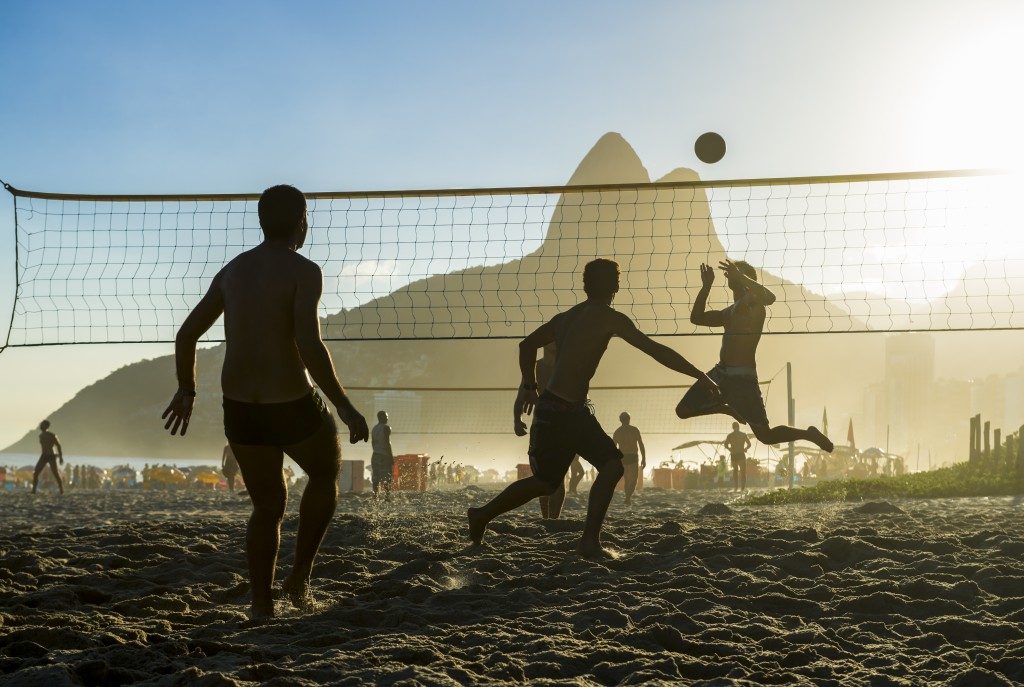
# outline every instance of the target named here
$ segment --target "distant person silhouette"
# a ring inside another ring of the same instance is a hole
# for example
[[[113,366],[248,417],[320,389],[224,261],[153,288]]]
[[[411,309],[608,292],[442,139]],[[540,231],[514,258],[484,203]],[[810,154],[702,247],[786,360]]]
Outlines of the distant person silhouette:
[[[706,384],[698,382],[684,396],[675,409],[681,419],[721,413],[748,424],[758,440],[770,445],[799,440],[807,440],[828,452],[833,451],[833,443],[815,427],[800,429],[787,426],[770,427],[758,382],[756,366],[756,350],[761,337],[768,307],[776,301],[775,295],[758,282],[756,270],[746,262],[724,260],[720,265],[733,296],[734,303],[721,311],[708,311],[705,306],[716,276],[714,270],[706,264],[701,265],[702,287],[692,307],[691,322],[697,326],[723,327],[724,331],[719,362],[707,375],[720,386],[721,396],[711,394]]]
[[[64,461],[61,444],[55,434],[49,431],[51,424],[48,420],[43,420],[39,426],[40,431],[39,440],[41,447],[41,454],[34,469],[32,493],[36,494],[40,475],[45,468],[49,466],[56,481],[60,494],[64,495],[64,488],[58,465],[58,459],[61,465]]]
[[[232,450],[230,444],[225,444],[222,454],[222,473],[224,474],[230,492],[234,492],[235,488],[235,481],[239,471],[239,466]]]
[[[753,445],[745,432],[740,431],[738,422],[733,422],[732,427],[733,431],[725,437],[722,443],[730,452],[730,460],[733,476],[733,491],[745,491],[747,464],[746,451]]]
[[[716,473],[717,489],[725,489],[729,470],[729,466],[725,455],[720,455],[716,467]]]
[[[621,424],[612,435],[612,439],[623,454],[625,505],[630,506],[632,502],[632,497],[637,487],[641,471],[646,467],[646,451],[639,429],[630,424],[630,415],[623,411],[619,417]]]
[[[265,241],[231,260],[213,279],[209,290],[183,323],[176,338],[176,365],[179,388],[163,415],[171,435],[187,430],[196,393],[195,365],[198,340],[223,313],[226,347],[221,377],[225,434],[237,460],[254,508],[248,524],[247,547],[254,619],[274,615],[272,588],[287,494],[282,467],[285,453],[310,477],[301,500],[294,563],[281,588],[298,607],[309,602],[308,583],[314,559],[337,504],[340,449],[334,417],[311,385],[309,375],[332,403],[349,430],[350,443],[368,440],[367,421],[353,406],[337,378],[332,359],[321,338],[318,305],[322,289],[321,268],[295,251],[303,245],[308,229],[305,197],[294,187],[282,185],[266,189],[258,201],[258,214]]]
[[[573,495],[577,495],[577,489],[580,483],[583,479],[586,473],[580,461],[578,456],[575,456],[570,466],[568,493]]]
[[[379,489],[383,487],[386,500],[390,500],[393,479],[394,461],[392,446],[390,440],[392,430],[389,425],[389,417],[386,411],[380,410],[377,414],[378,424],[373,427],[371,433],[372,456],[371,461],[371,477],[372,489],[375,496],[379,495]]]
[[[586,264],[583,277],[586,300],[542,325],[520,343],[519,365],[522,376],[522,383],[513,407],[514,431],[519,436],[527,435],[527,427],[521,416],[536,411],[531,428],[529,454],[534,475],[514,482],[482,508],[470,508],[467,513],[471,541],[481,543],[488,523],[495,517],[519,507],[542,495],[552,495],[560,488],[574,456],[578,454],[597,468],[597,477],[590,491],[587,516],[578,551],[588,557],[602,555],[600,531],[617,482],[623,476],[622,453],[600,426],[587,403],[589,384],[612,337],[618,336],[669,368],[704,381],[713,396],[717,385],[675,351],[651,339],[640,331],[629,317],[610,308],[619,287],[619,268],[614,261],[598,259]],[[538,397],[535,364],[538,349],[553,342],[557,343],[555,364],[545,392]]]

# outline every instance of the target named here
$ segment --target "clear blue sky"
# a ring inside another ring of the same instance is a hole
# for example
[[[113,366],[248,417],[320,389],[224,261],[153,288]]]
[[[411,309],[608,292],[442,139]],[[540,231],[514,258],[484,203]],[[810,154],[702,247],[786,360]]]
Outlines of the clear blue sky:
[[[654,177],[678,166],[692,166],[705,177],[762,176],[1003,165],[1017,163],[1021,152],[1024,2],[594,2],[176,2],[6,2],[0,20],[0,177],[26,189],[90,192],[253,191],[283,180],[309,190],[558,183],[564,181],[591,145],[607,130],[619,131],[632,143]],[[0,355],[0,444],[22,433],[28,420],[55,408],[81,386],[127,358],[166,352],[165,348],[116,347],[104,350],[67,349],[48,355],[52,367],[65,376],[38,387],[29,381],[43,354],[16,350]],[[6,313],[12,293],[10,198],[0,197],[0,308]],[[711,128],[725,134],[731,148],[725,160],[712,168],[696,162],[691,149],[695,135]]]

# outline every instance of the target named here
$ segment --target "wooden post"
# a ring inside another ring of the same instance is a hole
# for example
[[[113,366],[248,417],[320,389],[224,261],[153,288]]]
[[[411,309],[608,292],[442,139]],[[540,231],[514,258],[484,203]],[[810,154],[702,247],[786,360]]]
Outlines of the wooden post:
[[[993,442],[993,455],[997,461],[1002,454],[1002,444],[1001,429],[997,427],[994,431]]]
[[[981,436],[982,432],[981,415],[979,412],[975,417],[975,422],[976,426],[975,433],[975,454],[978,459],[980,459],[982,454],[982,440]]]
[[[795,400],[793,396],[792,371],[792,367],[791,363],[787,362],[786,367],[788,409],[788,421],[790,426],[795,426]],[[788,488],[792,489],[794,485],[795,475],[795,447],[794,442],[788,442],[788,466],[789,470],[788,481]]]

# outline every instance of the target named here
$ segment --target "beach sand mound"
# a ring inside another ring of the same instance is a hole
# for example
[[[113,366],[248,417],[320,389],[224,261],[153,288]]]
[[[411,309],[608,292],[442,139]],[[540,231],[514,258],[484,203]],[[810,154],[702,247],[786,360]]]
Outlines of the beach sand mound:
[[[713,502],[707,504],[700,508],[698,512],[699,515],[731,515],[735,512],[728,505],[718,502]]]
[[[848,509],[831,503],[743,509],[743,517],[695,518],[720,495],[691,492],[642,493],[628,510],[618,494],[609,512],[605,542],[613,555],[596,563],[575,555],[585,500],[567,506],[560,524],[542,522],[535,503],[496,521],[480,548],[467,548],[465,510],[495,493],[454,490],[380,502],[344,496],[314,571],[315,608],[300,612],[279,601],[280,616],[260,625],[249,622],[243,541],[248,502],[223,494],[136,492],[73,492],[64,497],[0,494],[0,673],[0,685],[260,685],[374,684],[491,685],[528,682],[589,685],[638,684],[1013,684],[1024,680],[1024,622],[1019,581],[1024,578],[1019,505],[1011,499],[900,501],[908,517],[851,521]],[[292,495],[284,524],[281,572],[288,569],[296,531],[298,495]]]
[[[903,514],[906,512],[899,507],[887,501],[874,501],[872,502],[867,502],[855,508],[851,509],[852,513],[872,515],[883,514]]]

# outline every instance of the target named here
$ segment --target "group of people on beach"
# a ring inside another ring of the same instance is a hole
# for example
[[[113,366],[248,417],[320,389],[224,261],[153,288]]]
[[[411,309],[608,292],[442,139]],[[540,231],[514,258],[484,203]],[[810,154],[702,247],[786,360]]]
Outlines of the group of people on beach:
[[[164,413],[165,427],[173,434],[186,434],[196,396],[195,362],[198,340],[223,314],[226,345],[221,379],[225,433],[253,502],[246,543],[252,594],[251,616],[258,618],[274,615],[274,577],[287,491],[281,473],[285,453],[307,473],[309,480],[302,497],[293,566],[278,590],[299,607],[309,602],[309,578],[315,556],[336,507],[340,448],[334,417],[310,380],[320,389],[345,425],[350,443],[369,440],[371,430],[340,384],[328,349],[322,341],[317,310],[323,285],[320,267],[298,253],[308,232],[305,197],[297,188],[281,184],[263,191],[257,206],[265,241],[233,259],[215,275],[207,292],[181,325],[175,344],[178,388]],[[748,425],[760,442],[773,444],[805,439],[830,452],[833,444],[817,429],[770,426],[757,380],[755,356],[767,311],[776,297],[758,282],[755,269],[747,263],[724,260],[719,265],[732,292],[733,304],[720,311],[705,308],[716,274],[708,264],[701,267],[702,286],[690,315],[696,325],[725,328],[719,362],[706,374],[674,350],[646,336],[628,316],[610,307],[619,289],[619,267],[614,261],[600,258],[587,263],[582,274],[586,299],[540,326],[519,343],[520,386],[513,407],[513,430],[517,436],[529,436],[529,460],[534,474],[514,482],[484,506],[467,511],[471,542],[480,544],[491,519],[544,496],[552,508],[560,508],[559,493],[577,455],[598,470],[588,498],[588,511],[578,551],[589,558],[604,555],[599,534],[616,485],[626,472],[624,447],[632,449],[632,439],[621,435],[618,443],[604,432],[587,402],[589,385],[611,338],[617,336],[668,368],[697,380],[675,408],[680,419],[723,412]],[[538,367],[537,353],[543,349],[547,360]],[[522,416],[534,416],[529,429]]]

